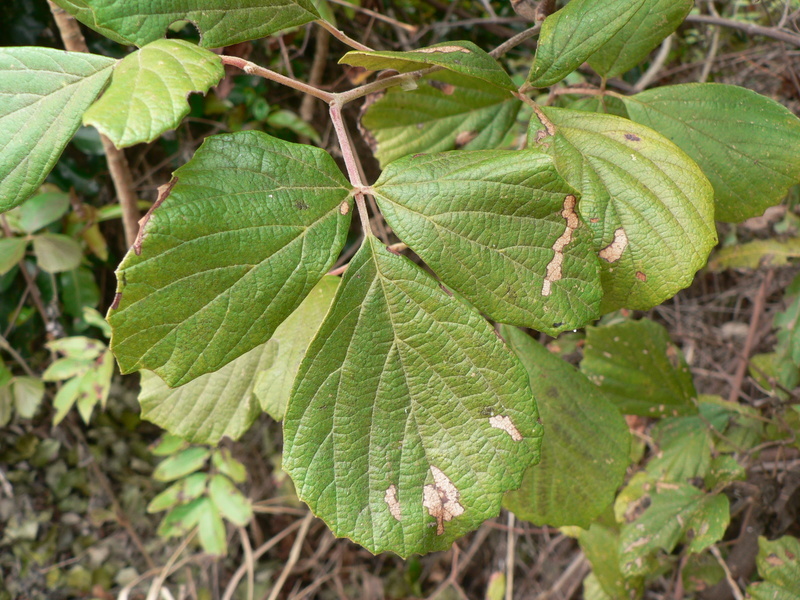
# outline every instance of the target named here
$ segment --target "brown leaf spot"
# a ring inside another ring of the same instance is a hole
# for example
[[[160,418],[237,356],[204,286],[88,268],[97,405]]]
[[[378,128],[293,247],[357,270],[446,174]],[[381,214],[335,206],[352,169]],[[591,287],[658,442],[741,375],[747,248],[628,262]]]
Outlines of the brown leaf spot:
[[[489,418],[489,422],[492,427],[503,430],[515,441],[521,441],[523,438],[521,434],[510,418],[506,416],[497,415]]]
[[[122,293],[118,291],[115,295],[114,299],[110,307],[111,310],[115,310],[119,307],[122,297]]]
[[[397,521],[401,521],[401,509],[398,498],[396,485],[391,484],[385,493],[384,500],[388,506],[391,514]]]
[[[308,204],[302,201],[299,201],[295,203],[295,208],[298,210],[306,210],[309,208]]]
[[[628,140],[637,142],[641,141],[641,138],[636,135],[632,133],[626,133],[624,137]]]
[[[435,88],[439,90],[446,95],[452,95],[456,89],[454,85],[436,80],[429,80],[428,84]]]
[[[144,216],[139,221],[139,230],[133,245],[134,252],[137,256],[141,254],[141,249],[143,241],[145,237],[145,227],[152,217],[154,212],[163,202],[167,198],[178,181],[174,176],[168,183],[158,187],[158,195],[157,199]]]
[[[444,531],[444,522],[449,522],[455,517],[462,515],[466,509],[459,503],[460,493],[449,478],[438,468],[431,464],[430,469],[434,479],[434,483],[425,485],[423,491],[423,507],[427,508],[430,516],[436,518],[437,530],[436,535],[442,535]]]
[[[607,262],[612,263],[619,260],[628,244],[628,239],[624,228],[620,227],[614,231],[614,239],[611,244],[610,244],[599,252],[599,256]]]
[[[339,209],[340,214],[344,216],[348,214],[350,209],[350,205],[347,201],[343,201],[340,206]]]
[[[469,53],[471,52],[467,49],[459,46],[437,46],[439,47],[428,48],[424,48],[415,50],[415,52],[428,54],[437,53],[450,53],[454,52]]]
[[[784,565],[784,561],[779,557],[775,554],[769,554],[766,558],[766,562],[775,567],[779,567]]]
[[[458,134],[455,139],[455,149],[460,149],[462,148],[475,139],[478,135],[477,131],[472,130],[470,131],[463,131]]]
[[[541,293],[542,296],[549,296],[552,292],[552,283],[561,280],[563,276],[562,268],[564,257],[563,253],[564,249],[572,240],[573,234],[579,224],[579,220],[575,211],[576,201],[576,197],[570,194],[566,196],[561,213],[566,222],[566,227],[564,232],[555,242],[552,247],[555,253],[554,257],[550,261],[546,268],[546,273]]]
[[[637,279],[643,282],[647,282],[647,278],[646,274],[640,271],[636,271],[635,275]]]

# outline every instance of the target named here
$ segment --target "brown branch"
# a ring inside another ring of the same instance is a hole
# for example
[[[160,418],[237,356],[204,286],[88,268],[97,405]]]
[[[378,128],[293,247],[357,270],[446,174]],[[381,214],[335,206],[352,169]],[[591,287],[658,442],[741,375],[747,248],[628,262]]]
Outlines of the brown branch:
[[[109,139],[101,134],[101,140],[105,152],[110,173],[122,212],[122,217],[126,246],[131,247],[138,232],[139,211],[137,205],[138,199],[133,186],[133,178],[124,151],[117,149]],[[82,33],[76,20],[67,12],[53,3],[52,0],[47,0],[65,47],[67,51],[88,53],[89,51]]]
[[[758,35],[767,37],[778,40],[800,47],[800,36],[784,30],[776,28],[772,28],[721,17],[706,15],[688,15],[684,21],[690,23],[715,25],[738,30],[751,35]]]

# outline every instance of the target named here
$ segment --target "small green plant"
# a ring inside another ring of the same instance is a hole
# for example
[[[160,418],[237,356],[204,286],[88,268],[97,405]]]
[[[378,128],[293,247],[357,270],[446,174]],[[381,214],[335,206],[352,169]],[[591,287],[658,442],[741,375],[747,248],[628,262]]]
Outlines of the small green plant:
[[[594,566],[595,583],[610,597],[629,597],[681,541],[689,554],[698,554],[722,539],[730,514],[725,489],[742,474],[731,440],[731,428],[756,429],[745,409],[714,398],[698,398],[689,370],[662,330],[650,320],[588,328],[586,354],[579,372],[518,328],[553,335],[585,327],[619,309],[650,310],[690,284],[717,243],[715,221],[740,222],[779,202],[800,178],[800,120],[775,101],[740,87],[712,83],[665,86],[625,96],[607,88],[606,81],[636,66],[682,23],[694,3],[688,0],[573,0],[543,21],[529,73],[509,73],[499,61],[524,35],[488,53],[470,41],[449,41],[405,52],[374,51],[340,33],[308,2],[193,0],[178,11],[170,2],[129,3],[59,0],[55,3],[104,36],[137,48],[123,59],[40,48],[0,48],[0,210],[26,206],[81,123],[94,126],[119,148],[155,140],[189,113],[188,93],[205,93],[223,77],[225,65],[295,88],[327,103],[347,176],[324,149],[285,141],[256,130],[212,135],[160,190],[118,272],[116,296],[108,314],[112,350],[123,373],[142,371],[142,415],[189,442],[216,445],[222,437],[240,438],[262,410],[284,423],[283,467],[294,481],[298,495],[339,536],[347,536],[373,552],[392,551],[404,557],[446,548],[505,506],[534,523],[585,528],[577,536]],[[199,523],[202,545],[211,553],[225,552],[222,516],[241,526],[251,514],[222,458],[215,476],[198,472],[214,451],[182,447],[159,467],[156,478],[179,481],[152,502],[149,510],[169,510],[161,532],[180,536]],[[209,51],[314,21],[353,48],[339,62],[373,71],[398,72],[343,92],[330,92],[239,58]],[[655,435],[662,455],[628,483],[609,512],[631,459],[631,436],[622,414],[662,418]],[[342,107],[370,96],[363,122],[383,171],[375,182],[364,182]],[[548,106],[546,93],[587,61],[604,83],[567,90],[585,97],[569,106]],[[191,21],[201,33],[200,44],[163,37],[176,21]],[[611,571],[602,571],[597,547],[600,537],[617,552]],[[282,121],[266,109],[260,119],[315,138],[294,120]],[[522,150],[514,126],[521,115],[530,115]],[[359,243],[348,237],[355,212],[362,223]],[[346,268],[333,268],[345,251]],[[686,443],[697,449],[687,461]]]

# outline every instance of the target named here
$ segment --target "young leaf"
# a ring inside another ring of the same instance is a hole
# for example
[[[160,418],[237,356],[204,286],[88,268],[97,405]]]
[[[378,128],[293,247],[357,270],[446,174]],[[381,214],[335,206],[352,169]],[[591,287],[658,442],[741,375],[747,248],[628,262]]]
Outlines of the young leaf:
[[[90,106],[83,117],[83,125],[92,125],[109,138],[118,149],[136,144],[153,141],[166,131],[176,128],[189,112],[188,95],[193,92],[205,93],[224,76],[224,68],[218,55],[183,40],[164,39],[155,41],[128,55],[115,67],[111,83],[100,99]]]
[[[198,520],[198,536],[201,544],[205,552],[211,555],[220,556],[225,556],[227,553],[225,526],[218,509],[214,502],[209,498],[201,498],[200,514]]]
[[[254,393],[260,402],[261,408],[277,421],[281,421],[301,362],[311,341],[317,332],[332,302],[341,279],[333,276],[325,276],[309,294],[297,310],[278,327],[267,345],[273,352],[274,360],[268,365],[258,371],[255,382]]]
[[[670,553],[681,540],[686,540],[688,553],[698,553],[721,539],[730,520],[729,499],[723,494],[708,494],[689,484],[668,484],[659,489],[662,484],[654,484],[653,488],[638,500],[646,509],[640,517],[623,525],[620,542],[620,563],[623,575],[627,577],[647,574],[646,559],[660,549]]]
[[[79,266],[83,257],[83,253],[80,244],[70,237],[62,234],[42,233],[33,237],[33,250],[37,260],[38,267],[47,272],[55,273],[73,270]]]
[[[208,477],[207,473],[193,473],[175,483],[159,494],[149,503],[146,509],[148,513],[157,513],[171,508],[178,505],[187,503],[199,497],[205,490]]]
[[[190,446],[184,439],[169,433],[165,433],[162,438],[157,441],[150,450],[154,456],[168,456],[173,454]]]
[[[521,518],[539,525],[561,526],[574,525],[585,528],[613,502],[615,492],[622,483],[629,463],[630,435],[627,424],[618,409],[581,373],[520,330],[503,325],[501,333],[527,369],[531,386],[539,408],[544,429],[540,463],[527,469],[520,488],[506,495],[503,505]]]
[[[800,180],[800,154],[796,150],[800,145],[800,120],[781,104],[750,90],[736,86],[720,84],[683,84],[656,88],[624,99],[631,119],[648,126],[668,137],[696,161],[713,185],[716,198],[716,219],[728,222],[738,222],[763,213],[766,208],[777,204],[786,196],[788,189]]]
[[[243,527],[247,525],[253,516],[251,505],[249,500],[242,495],[232,483],[230,479],[223,475],[216,474],[211,478],[209,486],[209,498],[216,507],[221,515],[228,520],[236,525]]]
[[[261,344],[215,372],[203,375],[177,388],[169,388],[160,377],[149,371],[142,371],[141,388],[139,400],[142,410],[141,417],[190,442],[217,445],[224,436],[237,440],[247,431],[259,414],[259,405],[254,393],[255,381],[259,372],[270,365],[274,357],[274,349],[268,344]]]
[[[505,90],[514,91],[518,88],[497,61],[473,43],[468,41],[455,41],[441,43],[407,52],[382,51],[378,52],[351,51],[339,60],[339,64],[358,66],[374,71],[386,69],[393,69],[401,73],[411,72],[433,66],[439,66],[451,71],[475,78]]]
[[[543,22],[536,53],[528,81],[533,87],[547,87],[561,80],[577,68],[617,34],[620,29],[627,24],[647,0],[572,0],[563,8],[549,16]]]
[[[215,469],[221,473],[227,476],[235,482],[240,483],[246,482],[247,473],[243,464],[234,458],[228,448],[220,447],[212,456],[212,463]]]
[[[790,536],[784,536],[776,540],[770,541],[763,537],[759,537],[759,552],[756,560],[759,574],[765,581],[752,584],[747,588],[747,597],[756,600],[797,600],[800,587],[800,542],[797,538]]]
[[[390,550],[402,556],[444,549],[459,537],[498,513],[503,492],[518,487],[525,467],[538,460],[542,429],[524,369],[475,309],[443,290],[431,277],[405,257],[393,254],[371,235],[349,265],[331,309],[301,365],[284,420],[284,469],[292,476],[299,496],[338,536],[347,536],[375,553]]]
[[[28,244],[28,239],[24,237],[10,237],[0,239],[0,276],[4,275],[10,271],[22,260],[25,255],[25,251]]]
[[[667,331],[656,323],[647,319],[631,321],[601,327],[588,327],[581,370],[604,391],[623,413],[652,417],[676,416],[697,413],[693,403],[696,393],[691,374],[679,350],[671,344]]]
[[[462,294],[481,311],[498,321],[532,328],[552,334],[582,326],[598,317],[601,295],[598,259],[592,251],[592,233],[578,218],[576,192],[559,175],[551,159],[535,151],[480,151],[410,156],[388,165],[374,186],[375,197],[383,215],[396,234],[434,270],[444,283]]]
[[[713,213],[713,191],[707,179],[692,160],[666,138],[648,128],[619,117],[553,108],[548,108],[545,113],[555,125],[555,135],[549,134],[534,115],[529,132],[529,145],[553,156],[561,175],[582,193],[578,212],[595,234],[595,244],[601,259],[601,278],[605,294],[601,310],[606,313],[621,307],[644,310],[659,304],[690,284],[696,271],[703,267],[717,239]]]
[[[216,370],[269,339],[279,324],[294,311],[334,262],[344,244],[352,215],[349,185],[331,157],[322,149],[284,142],[255,130],[208,137],[191,161],[175,172],[174,187],[160,198],[143,224],[137,241],[118,269],[117,299],[108,317],[113,329],[112,348],[124,374],[141,369],[155,370],[173,388]]]
[[[225,47],[240,42],[264,37],[281,30],[299,26],[320,18],[311,0],[197,0],[187,0],[177,3],[172,0],[150,0],[146,2],[120,2],[116,0],[55,0],[56,4],[63,8],[87,26],[122,44],[142,46],[164,37],[168,28],[177,21],[185,20],[191,22],[199,29],[201,36],[201,46],[209,48]]]
[[[153,472],[152,477],[157,481],[172,481],[186,476],[204,467],[206,461],[210,455],[210,450],[204,447],[194,446],[181,451],[167,458],[159,464]]]
[[[681,24],[694,5],[694,0],[645,0],[627,22],[616,34],[588,59],[590,66],[598,73],[606,78],[617,77],[637,65],[657,46]]]
[[[19,216],[19,225],[24,232],[32,233],[58,220],[68,211],[70,206],[69,195],[60,191],[50,191],[35,195],[17,209]]]
[[[728,269],[755,269],[769,267],[778,267],[790,264],[790,259],[800,258],[800,238],[791,238],[784,240],[773,239],[757,240],[732,246],[725,247],[715,252],[708,264],[710,270],[719,272]]]
[[[406,92],[394,87],[367,109],[362,121],[373,137],[377,147],[373,149],[382,166],[408,154],[424,152],[438,152],[457,149],[477,150],[498,147],[515,121],[522,103],[503,90],[486,86],[483,82],[454,73],[443,72],[434,74],[427,83],[420,83],[418,89]]]
[[[20,204],[37,190],[56,163],[66,145],[80,126],[81,115],[102,90],[111,74],[111,67],[116,61],[110,58],[91,54],[66,52],[47,48],[18,48],[0,48],[0,212],[6,211]]]

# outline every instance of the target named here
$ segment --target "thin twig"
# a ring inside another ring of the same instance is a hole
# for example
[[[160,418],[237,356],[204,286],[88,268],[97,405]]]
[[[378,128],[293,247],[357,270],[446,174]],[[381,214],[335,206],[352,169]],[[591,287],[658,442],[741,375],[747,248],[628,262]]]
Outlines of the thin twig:
[[[320,89],[308,84],[293,79],[239,57],[224,55],[219,55],[223,64],[230,65],[240,69],[249,74],[256,75],[281,84],[291,88],[316,97],[329,104],[335,98],[334,94]]]
[[[328,59],[330,40],[330,34],[325,30],[318,27],[315,31],[315,43],[314,54],[311,67],[309,73],[308,84],[318,89],[322,81],[323,76]],[[307,123],[311,124],[315,110],[315,96],[306,93],[302,100],[299,113],[301,119]],[[307,144],[309,140],[300,140]]]
[[[634,86],[634,93],[640,92],[646,89],[663,67],[669,55],[672,46],[672,42],[674,35],[669,35],[662,43],[658,53],[647,70],[637,82]]]
[[[781,29],[767,27],[726,18],[707,15],[690,15],[686,17],[685,22],[701,24],[715,25],[742,31],[751,35],[759,35],[786,42],[795,46],[800,47],[800,36]]]
[[[733,577],[731,572],[727,564],[721,555],[716,545],[712,545],[710,548],[711,553],[716,559],[725,574],[726,579],[733,595],[736,600],[744,600],[744,597]]]
[[[30,367],[24,359],[10,344],[4,336],[0,335],[0,347],[11,355],[14,360],[18,363],[28,376],[36,378],[36,374]]]
[[[296,539],[291,549],[289,557],[280,575],[274,585],[267,600],[276,600],[285,582],[298,559],[309,527],[313,519],[313,515],[310,512],[303,520]]]
[[[198,528],[194,528],[185,538],[169,558],[164,566],[162,567],[161,572],[153,581],[147,595],[146,600],[156,600],[160,594],[164,583],[172,571],[174,565],[178,558],[198,533]]]
[[[506,561],[506,579],[505,600],[513,600],[514,574],[516,538],[515,527],[515,516],[513,512],[508,511],[507,523],[508,527],[507,538]]]
[[[502,43],[489,53],[493,58],[499,58],[505,55],[508,51],[521,44],[533,36],[538,35],[541,29],[541,24],[538,24],[530,28],[509,38],[506,42]]]
[[[254,581],[255,561],[252,548],[247,532],[243,527],[239,527],[238,530],[242,544],[244,556],[244,565],[247,570],[247,600],[253,600],[254,596]]]
[[[404,23],[386,15],[380,13],[351,3],[344,0],[328,0],[330,2],[367,15],[375,19],[403,29],[411,33],[416,33],[419,27],[405,23]]]
[[[326,30],[339,40],[345,44],[360,51],[366,51],[371,52],[373,49],[351,38],[328,22],[323,19],[317,19],[315,22]]]
[[[138,233],[139,211],[137,205],[138,200],[133,183],[133,179],[130,168],[123,150],[117,149],[107,137],[101,134],[100,136],[106,157],[109,170],[119,203],[122,209],[122,217],[126,246],[131,247]],[[65,47],[67,51],[88,53],[89,49],[74,17],[53,3],[52,0],[47,0]]]

